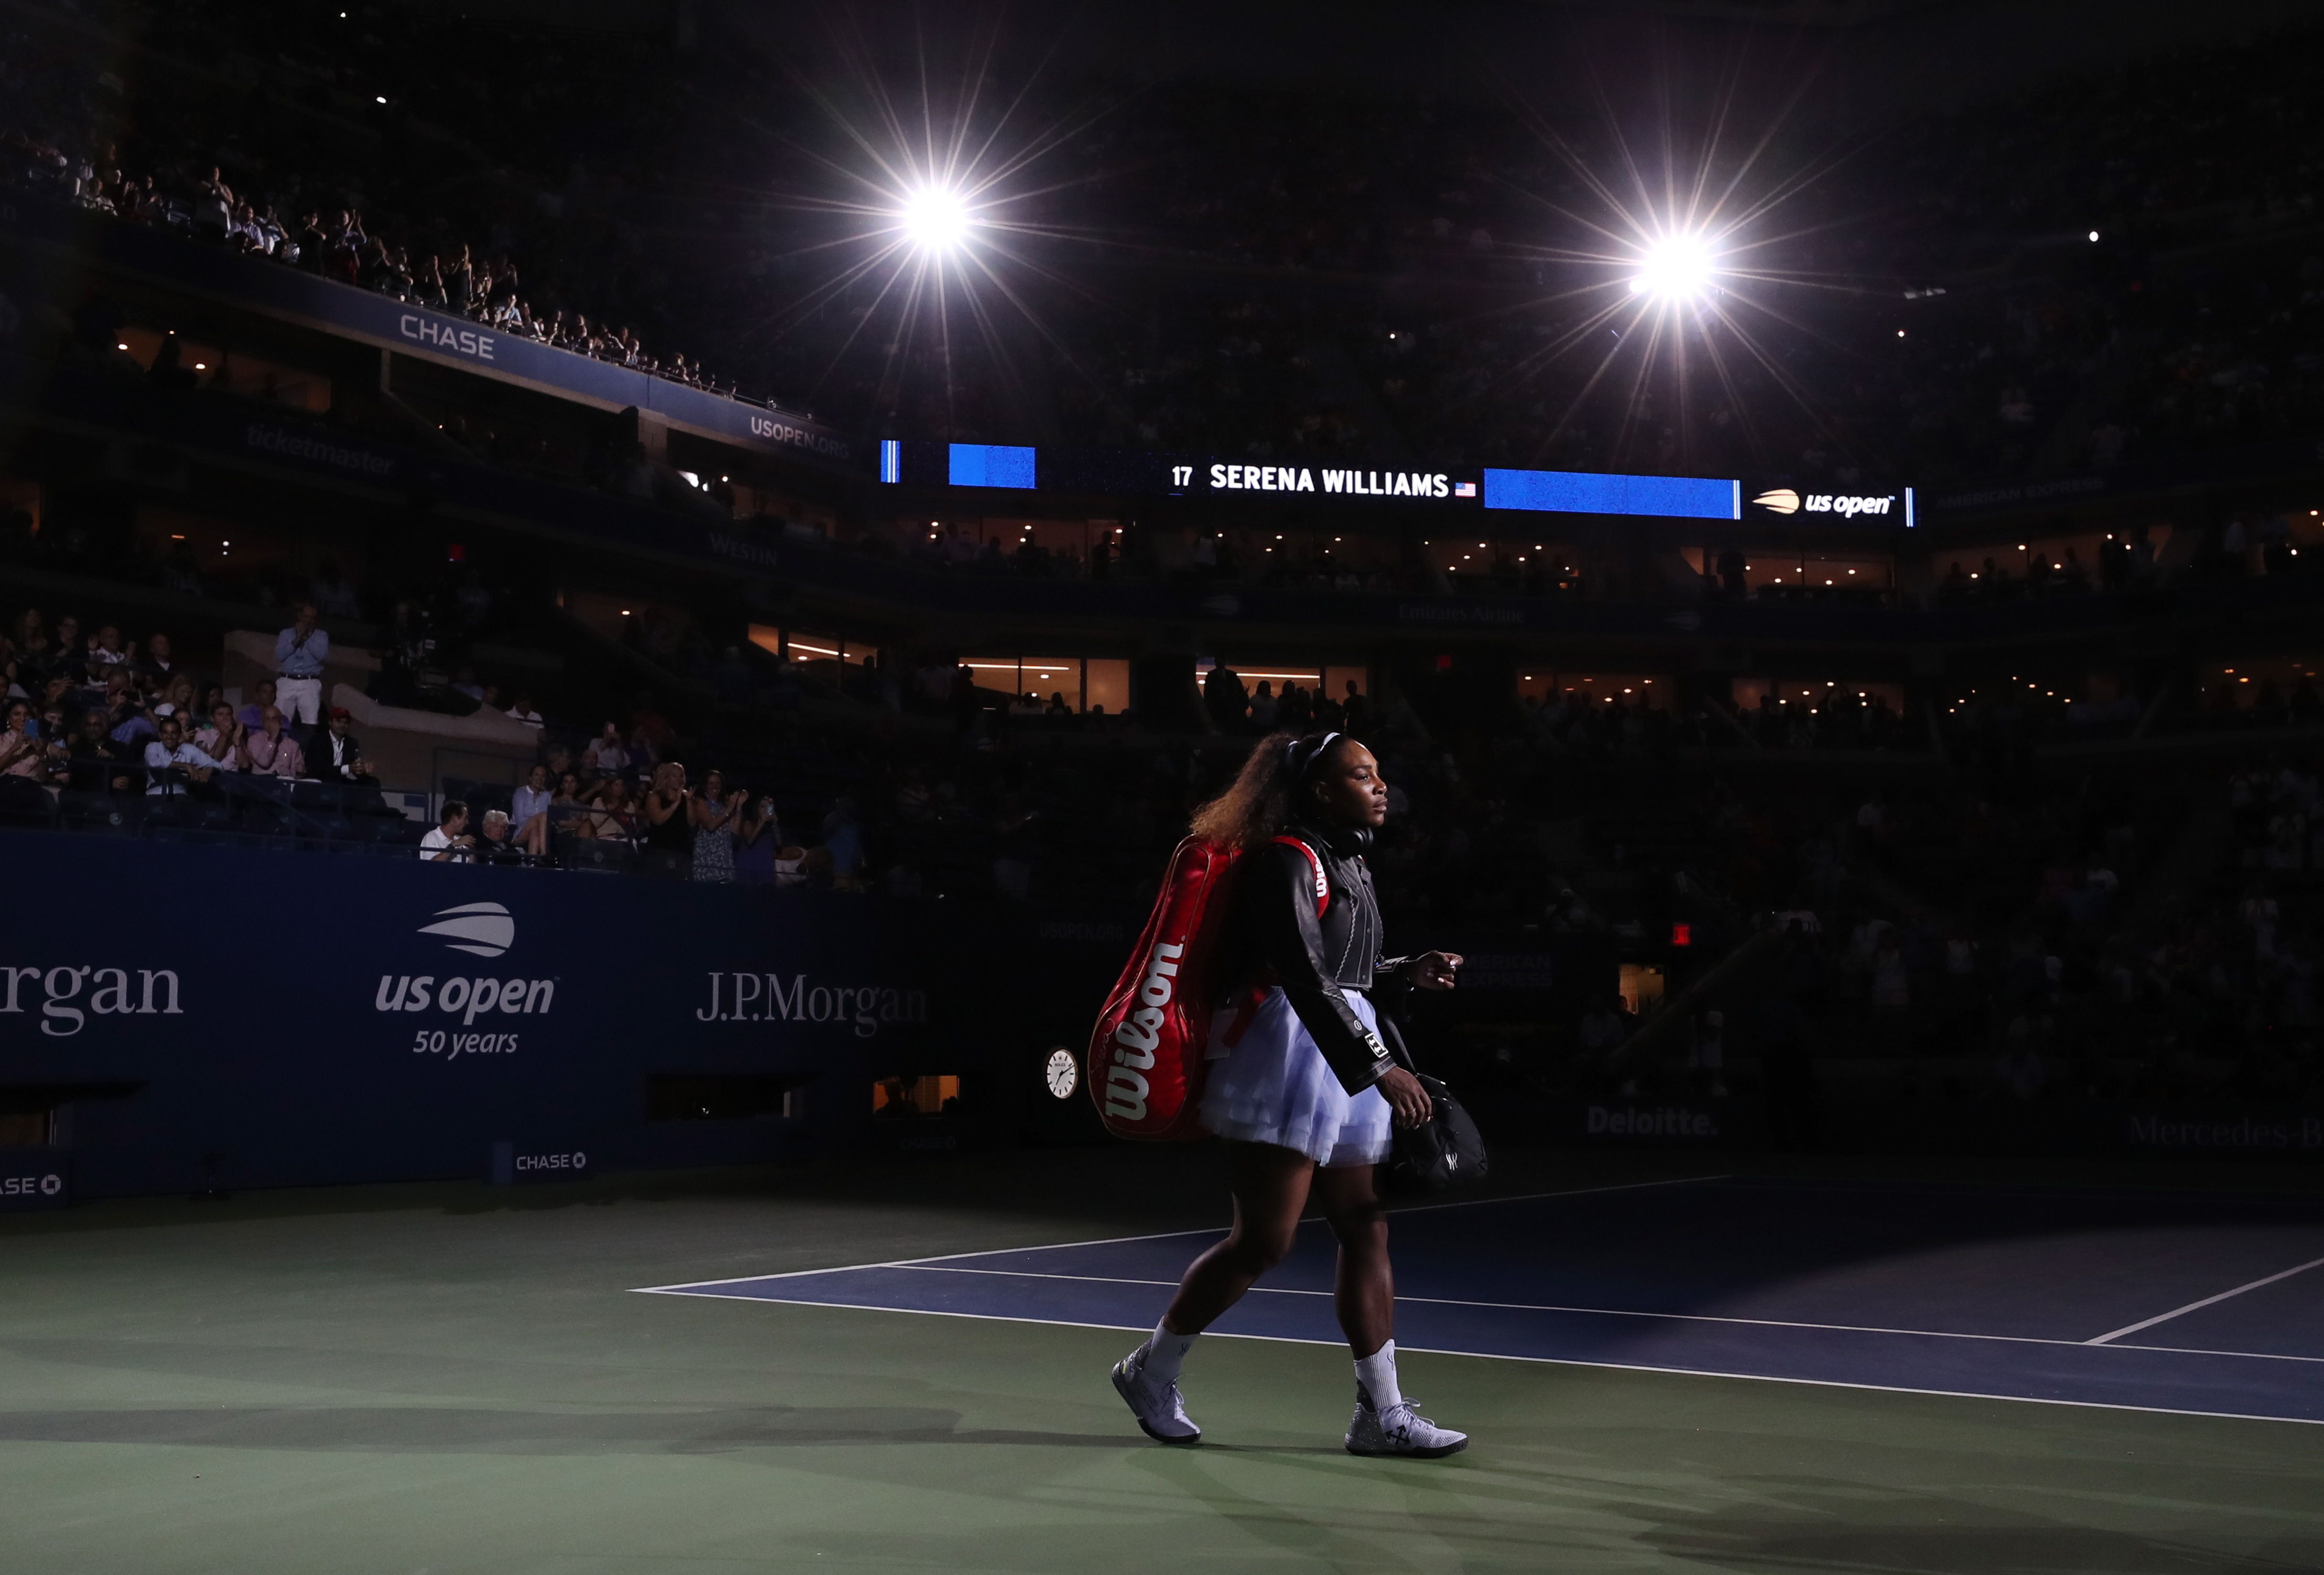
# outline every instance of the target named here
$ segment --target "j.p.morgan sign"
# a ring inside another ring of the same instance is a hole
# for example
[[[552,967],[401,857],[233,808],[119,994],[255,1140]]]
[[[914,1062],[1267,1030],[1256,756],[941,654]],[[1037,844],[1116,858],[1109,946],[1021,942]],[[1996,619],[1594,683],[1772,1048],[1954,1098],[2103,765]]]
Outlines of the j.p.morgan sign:
[[[870,1039],[890,1026],[925,1026],[928,1021],[927,998],[924,989],[867,985],[830,985],[815,982],[807,973],[708,972],[708,1002],[693,1012],[701,1022],[783,1022],[849,1025],[854,1037]]]

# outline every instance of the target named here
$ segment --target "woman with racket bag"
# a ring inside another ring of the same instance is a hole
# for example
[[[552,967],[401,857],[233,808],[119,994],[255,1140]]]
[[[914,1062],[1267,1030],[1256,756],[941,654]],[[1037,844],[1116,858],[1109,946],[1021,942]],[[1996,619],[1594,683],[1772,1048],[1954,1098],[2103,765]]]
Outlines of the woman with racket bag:
[[[1334,1305],[1356,1360],[1357,1404],[1344,1442],[1353,1453],[1438,1458],[1465,1448],[1466,1437],[1418,1415],[1397,1388],[1387,1221],[1374,1183],[1398,1127],[1414,1133],[1452,1114],[1390,1048],[1367,991],[1388,975],[1432,990],[1452,988],[1460,957],[1434,952],[1406,960],[1379,957],[1380,924],[1364,853],[1387,814],[1388,790],[1371,751],[1342,733],[1262,740],[1224,794],[1198,810],[1139,950],[1097,1027],[1088,1079],[1111,1128],[1130,1137],[1176,1138],[1207,1132],[1226,1141],[1234,1212],[1231,1234],[1194,1261],[1150,1340],[1113,1368],[1113,1383],[1149,1437],[1172,1444],[1200,1441],[1177,1386],[1192,1342],[1291,1249],[1300,1215],[1312,1199],[1339,1242]]]

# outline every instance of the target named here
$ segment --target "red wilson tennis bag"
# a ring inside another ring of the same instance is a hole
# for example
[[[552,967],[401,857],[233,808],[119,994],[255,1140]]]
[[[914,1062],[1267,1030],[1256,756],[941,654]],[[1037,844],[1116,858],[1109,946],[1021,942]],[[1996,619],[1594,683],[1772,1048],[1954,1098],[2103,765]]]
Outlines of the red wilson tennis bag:
[[[1187,1141],[1203,1136],[1198,1115],[1215,990],[1211,969],[1231,911],[1239,851],[1190,836],[1180,843],[1171,858],[1153,913],[1095,1025],[1085,1063],[1087,1085],[1109,1131],[1122,1138]]]

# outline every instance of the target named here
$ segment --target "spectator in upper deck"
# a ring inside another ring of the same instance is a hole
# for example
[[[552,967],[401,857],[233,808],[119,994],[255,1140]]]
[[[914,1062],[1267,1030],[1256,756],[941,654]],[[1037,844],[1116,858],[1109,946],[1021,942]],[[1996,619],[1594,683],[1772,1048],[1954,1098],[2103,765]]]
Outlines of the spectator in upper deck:
[[[617,777],[629,770],[633,758],[623,741],[618,723],[609,721],[604,723],[603,731],[584,751],[582,760],[583,768],[595,777]]]
[[[418,855],[422,861],[440,863],[470,861],[476,839],[466,832],[469,806],[461,800],[448,799],[443,805],[438,827],[425,834],[420,842]]]
[[[242,764],[242,748],[250,730],[237,719],[233,707],[221,699],[211,708],[209,723],[195,731],[193,741],[202,751],[219,761],[230,771],[248,769]]]
[[[350,733],[351,714],[346,707],[335,706],[329,712],[326,728],[313,739],[311,774],[325,781],[375,784],[376,780],[364,760],[358,741]]]
[[[132,785],[131,761],[142,755],[142,750],[134,751],[116,743],[107,735],[106,713],[93,706],[82,711],[78,730],[71,739],[64,786],[81,792],[124,791]]]
[[[243,770],[288,779],[308,776],[300,744],[284,731],[285,717],[280,708],[270,706],[264,711],[263,731],[244,736],[240,744]]]
[[[260,679],[254,687],[252,699],[236,712],[236,720],[246,730],[255,730],[263,727],[265,710],[277,705],[277,685],[273,679]]]
[[[298,606],[293,624],[279,632],[273,652],[277,674],[275,704],[281,708],[286,721],[310,727],[321,719],[323,677],[330,649],[329,633],[317,626],[318,610],[312,601],[302,601]]]
[[[144,746],[143,758],[148,774],[147,795],[158,797],[180,797],[191,787],[207,786],[224,764],[186,739],[180,720],[173,714],[159,717],[156,739]]]

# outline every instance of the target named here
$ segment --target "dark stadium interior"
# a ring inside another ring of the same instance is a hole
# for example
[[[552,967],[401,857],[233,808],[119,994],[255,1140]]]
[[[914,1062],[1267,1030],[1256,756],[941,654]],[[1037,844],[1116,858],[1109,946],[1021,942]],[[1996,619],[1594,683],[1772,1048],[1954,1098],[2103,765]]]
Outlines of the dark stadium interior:
[[[1268,733],[1343,731],[1376,752],[1393,797],[1371,864],[1395,950],[1466,956],[1462,989],[1399,1007],[1415,1047],[1475,1110],[1510,1194],[1742,1177],[1741,1227],[1782,1235],[1777,1188],[1836,1220],[1882,1213],[1890,1186],[2178,1199],[2104,1207],[1928,1204],[1936,1256],[2135,1227],[2207,1239],[2313,1217],[2324,1131],[2324,30],[2304,7],[1903,0],[918,9],[712,0],[0,0],[0,1281],[27,1293],[0,1328],[2,1502],[38,1493],[60,1440],[163,1453],[205,1433],[204,1357],[171,1366],[167,1395],[53,1376],[168,1336],[119,1311],[82,1337],[81,1286],[127,1285],[146,1239],[175,1306],[268,1340],[244,1297],[311,1249],[334,1303],[234,1450],[299,1453],[341,1319],[430,1254],[521,1305],[581,1365],[586,1256],[627,1292],[1210,1227],[1208,1156],[1117,1152],[1085,1087],[1084,1043],[1190,820]],[[1719,1391],[1720,1483],[1749,1475],[1754,1406],[1817,1458],[1812,1491],[1753,1506],[1690,1485],[1689,1521],[1563,1534],[1531,1510],[1417,1506],[1402,1528],[1458,1568],[1540,1568],[1585,1547],[1616,1568],[2264,1570],[2312,1567],[2310,1402],[2157,1401],[2116,1436],[2068,1406],[1852,1392],[1841,1435],[1904,1406],[1962,1461],[2023,1448],[2053,1521],[1968,1515],[1993,1541],[1907,1535],[1904,1499],[1951,1492],[1950,1464],[1854,1469],[1799,1394],[1750,1372]],[[1063,1509],[1010,1554],[951,1540],[905,1488],[930,1439],[1094,1455],[1117,1413],[1029,1422],[1065,1377],[982,1385],[1070,1326],[935,1320],[967,1343],[945,1375],[1012,1419],[852,1374],[931,1339],[913,1307],[847,1293],[812,1307],[633,1298],[607,1316],[635,1341],[674,1317],[728,1360],[773,1316],[803,1342],[736,1407],[824,1406],[844,1448],[902,1451],[844,1488],[911,1534],[852,1546],[864,1568],[1094,1568]],[[1434,1381],[1526,1432],[1528,1495],[1563,1468],[1526,1386],[1573,1382],[1631,1488],[1711,1378],[1488,1365],[1476,1346]],[[530,1452],[530,1489],[586,1494],[549,1460],[634,1446],[603,1417],[517,1449],[489,1407],[571,1401],[560,1385],[427,1377],[366,1346],[364,1385],[485,1408],[391,1438],[413,1453]],[[291,1521],[211,1522],[190,1545],[76,1537],[84,1488],[29,1542],[65,1569],[224,1569],[234,1534],[298,1568]],[[1148,1506],[1228,1568],[1374,1567],[1184,1486]],[[2135,1453],[2205,1462],[2185,1514],[2062,1508]],[[1704,1317],[1766,1318],[1806,1262],[1672,1293]],[[1794,1524],[1823,1492],[1895,1496],[1812,1535]],[[710,1403],[636,1369],[609,1408]],[[752,1414],[636,1435],[677,1460]],[[2285,1478],[2225,1508],[2247,1450]],[[637,1501],[658,1525],[693,1488],[665,1482]],[[1286,1485],[1320,1527],[1337,1488]],[[728,1545],[672,1530],[688,1569]]]

